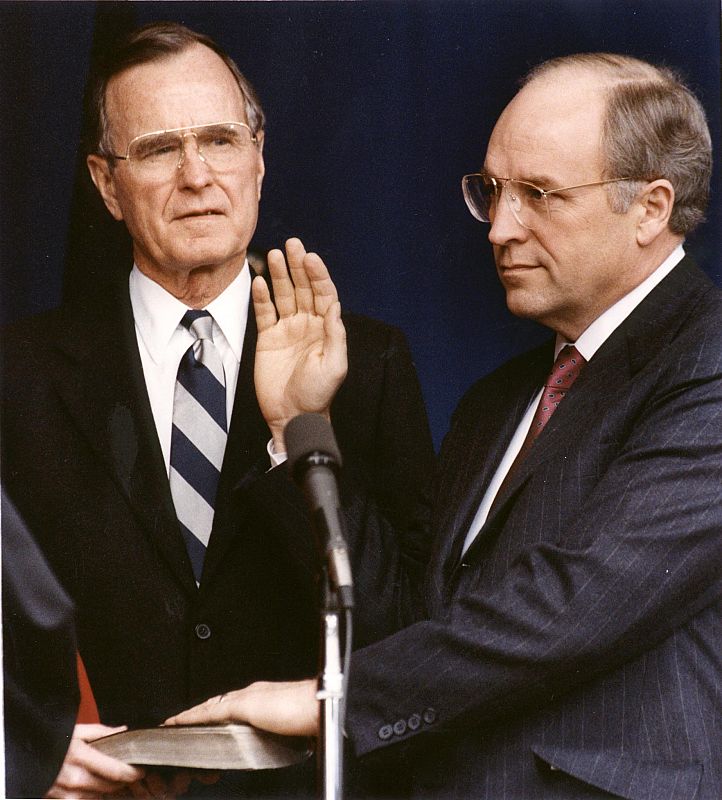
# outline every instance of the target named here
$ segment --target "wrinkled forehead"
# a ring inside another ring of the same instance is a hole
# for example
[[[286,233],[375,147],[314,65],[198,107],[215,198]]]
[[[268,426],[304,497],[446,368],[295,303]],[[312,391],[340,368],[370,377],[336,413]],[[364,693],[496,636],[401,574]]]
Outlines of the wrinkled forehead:
[[[112,78],[108,84],[105,101],[107,119],[111,132],[124,140],[152,131],[189,126],[221,121],[236,121],[247,122],[242,94],[233,74],[220,57],[206,46],[196,44],[179,53],[164,56],[154,61],[130,67]]]
[[[577,182],[587,178],[596,179],[603,171],[602,145],[602,131],[605,102],[603,90],[598,81],[585,76],[550,76],[533,81],[523,88],[512,100],[502,113],[492,133],[483,167],[492,174],[501,177],[515,177],[538,183],[543,179],[548,183]]]

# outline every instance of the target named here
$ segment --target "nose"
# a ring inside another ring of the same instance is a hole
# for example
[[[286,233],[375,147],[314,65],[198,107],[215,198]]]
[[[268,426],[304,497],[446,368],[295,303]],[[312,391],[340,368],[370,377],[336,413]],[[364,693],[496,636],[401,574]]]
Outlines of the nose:
[[[525,241],[530,236],[530,230],[522,225],[517,219],[509,205],[506,193],[506,189],[503,189],[502,195],[497,203],[493,221],[490,228],[488,236],[490,242],[494,245],[500,246],[505,245],[512,241]]]
[[[178,167],[178,179],[181,185],[191,187],[201,187],[209,184],[212,180],[212,172],[201,152],[194,134],[190,133],[184,136],[182,140],[183,144],[180,161]]]

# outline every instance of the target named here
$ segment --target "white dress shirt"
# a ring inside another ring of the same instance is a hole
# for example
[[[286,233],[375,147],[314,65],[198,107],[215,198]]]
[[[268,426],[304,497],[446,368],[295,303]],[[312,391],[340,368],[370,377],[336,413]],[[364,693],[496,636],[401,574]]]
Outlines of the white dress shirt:
[[[144,274],[134,265],[129,278],[129,290],[142,366],[151,407],[167,471],[169,472],[174,392],[178,368],[182,356],[196,339],[180,322],[188,307]],[[251,280],[250,268],[247,261],[239,274],[221,294],[204,308],[214,319],[212,334],[223,363],[226,382],[227,418],[230,423],[248,316]]]
[[[587,363],[619,325],[627,318],[636,307],[671,271],[682,259],[685,254],[681,243],[675,249],[654,272],[639,285],[600,315],[579,337],[575,343],[569,343],[558,337],[555,346],[555,358],[566,344],[573,344]],[[530,403],[482,499],[478,510],[467,534],[464,545],[463,552],[467,550],[480,531],[486,521],[490,508],[503,481],[521,448],[528,432],[544,388],[540,387],[539,391]]]

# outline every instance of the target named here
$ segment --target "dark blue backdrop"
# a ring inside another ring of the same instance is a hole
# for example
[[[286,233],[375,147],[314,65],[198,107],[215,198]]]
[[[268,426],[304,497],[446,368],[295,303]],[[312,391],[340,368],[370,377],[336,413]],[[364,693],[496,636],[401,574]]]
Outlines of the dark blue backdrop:
[[[61,299],[66,261],[70,260],[76,286],[84,282],[83,265],[93,260],[84,249],[95,236],[95,248],[108,221],[94,220],[76,176],[83,90],[92,50],[124,26],[162,18],[179,20],[214,37],[232,54],[259,91],[269,118],[265,153],[267,169],[256,246],[265,250],[296,234],[326,259],[338,284],[344,306],[396,323],[406,332],[414,352],[437,442],[461,393],[477,377],[546,335],[542,329],[509,316],[495,276],[485,229],[468,215],[460,194],[459,176],[480,166],[492,123],[514,92],[517,79],[532,63],[568,52],[603,49],[628,53],[681,69],[704,102],[713,132],[717,164],[720,156],[720,0],[491,0],[431,2],[396,0],[392,2],[84,3],[0,3],[0,82],[2,94],[0,212],[2,259],[1,317],[6,321],[56,305]],[[708,222],[687,247],[718,283],[722,284],[719,256],[722,222],[717,165]],[[100,250],[99,273],[119,254],[115,243]]]

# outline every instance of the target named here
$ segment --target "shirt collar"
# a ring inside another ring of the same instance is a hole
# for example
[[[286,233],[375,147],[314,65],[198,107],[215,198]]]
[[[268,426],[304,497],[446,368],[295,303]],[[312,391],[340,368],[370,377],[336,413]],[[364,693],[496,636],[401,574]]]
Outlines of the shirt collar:
[[[225,337],[238,362],[240,363],[247,324],[251,285],[250,265],[246,261],[240,273],[228,287],[216,298],[206,306],[206,310],[211,314]]]
[[[129,289],[135,324],[139,334],[152,360],[157,364],[161,364],[172,337],[179,327],[180,322],[188,307],[143,273],[134,265],[129,278]],[[251,280],[249,264],[246,260],[239,274],[229,286],[206,307],[226,339],[237,360],[240,361],[247,322]]]
[[[557,336],[555,348],[555,358],[566,344],[574,344],[581,355],[588,362],[609,337],[644,299],[671,271],[683,259],[685,252],[680,243],[667,258],[640,284],[605,311],[580,335],[575,343],[566,342],[563,338]]]

